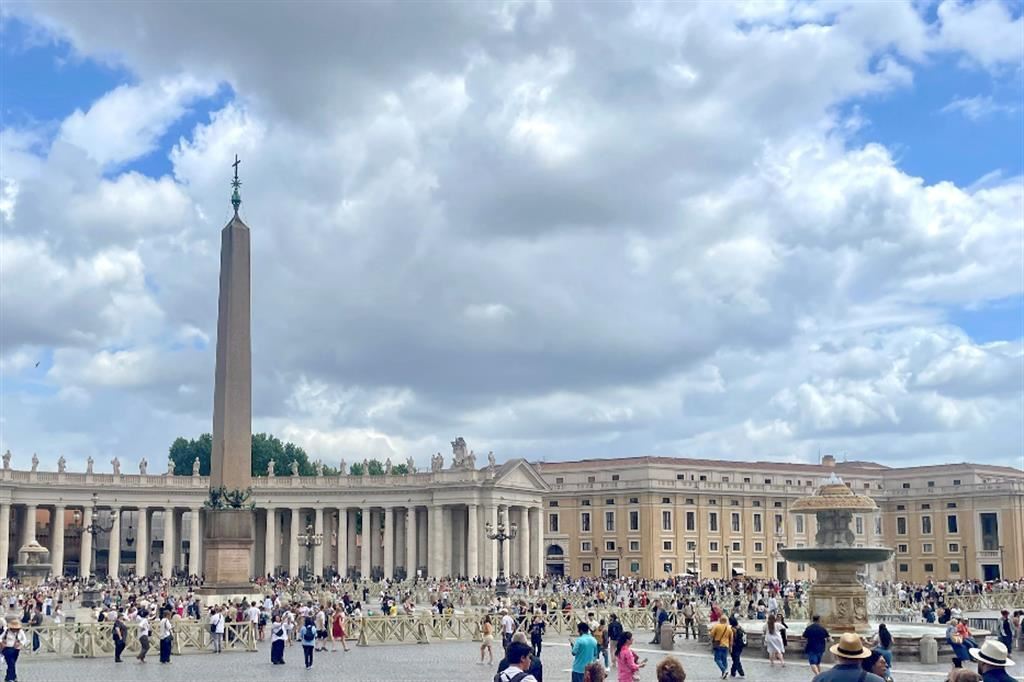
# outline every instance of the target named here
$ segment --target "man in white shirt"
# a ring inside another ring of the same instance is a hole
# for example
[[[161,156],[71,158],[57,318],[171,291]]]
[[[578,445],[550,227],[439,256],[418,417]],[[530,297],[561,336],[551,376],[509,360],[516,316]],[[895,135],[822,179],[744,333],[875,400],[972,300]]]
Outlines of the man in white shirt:
[[[528,672],[531,665],[532,651],[530,645],[518,642],[514,642],[509,645],[506,655],[509,666],[498,675],[499,682],[537,682],[536,678]]]
[[[515,619],[510,615],[508,609],[503,609],[501,621],[502,630],[503,648],[507,651],[511,643],[512,637],[515,631],[516,625]]]
[[[140,645],[140,651],[137,658],[141,663],[145,663],[145,658],[150,646],[150,624],[148,620],[141,612],[137,612],[134,618],[134,622],[137,627],[138,637]]]
[[[222,644],[225,631],[225,618],[220,606],[214,606],[210,618],[210,628],[212,639],[212,645],[214,653],[222,653]]]
[[[170,664],[172,638],[173,634],[173,626],[170,619],[171,613],[168,609],[164,609],[158,628],[158,633],[160,640],[160,663]]]

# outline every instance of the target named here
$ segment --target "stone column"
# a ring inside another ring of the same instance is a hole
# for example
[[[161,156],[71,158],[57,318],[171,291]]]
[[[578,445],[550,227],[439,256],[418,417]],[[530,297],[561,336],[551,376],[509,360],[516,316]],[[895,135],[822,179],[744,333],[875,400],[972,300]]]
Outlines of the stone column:
[[[268,508],[266,512],[265,549],[264,575],[269,574],[276,574],[277,554],[278,543],[277,538],[277,513],[275,508]]]
[[[55,507],[52,515],[50,524],[51,528],[51,572],[54,577],[59,577],[63,575],[64,571],[65,540],[64,535],[64,527],[66,507],[62,505]],[[9,526],[0,524],[0,532],[6,533]]]
[[[176,542],[174,528],[174,507],[165,507],[163,513],[163,541],[162,564],[162,576],[169,579],[173,574],[175,553],[174,548]]]
[[[110,513],[112,525],[108,540],[108,567],[107,572],[109,577],[115,577],[119,575],[120,567],[121,537],[121,519],[120,508],[116,507],[112,507]]]
[[[429,521],[428,519],[429,541],[428,546],[429,568],[432,577],[440,577],[442,575],[442,566],[443,548],[442,509],[441,505],[435,504],[429,508]]]
[[[136,554],[135,573],[139,576],[144,576],[148,574],[148,565],[149,559],[148,555],[149,549],[148,510],[144,507],[138,510],[138,520],[136,538],[137,547]]]
[[[542,578],[545,574],[544,533],[544,525],[543,523],[544,515],[542,507],[532,507],[530,511],[531,529],[531,538],[534,544],[532,549],[533,559],[533,574]]]
[[[452,507],[446,505],[442,511],[442,563],[442,575],[454,575],[454,556],[453,545],[454,539],[453,534],[454,528]]]
[[[514,570],[511,564],[511,546],[513,541],[504,541],[502,549],[502,564],[507,578]],[[502,509],[504,513],[506,532],[509,532],[511,527],[511,508],[506,505],[502,505]]]
[[[322,577],[324,573],[324,559],[323,544],[313,546],[313,573],[315,576]],[[324,526],[324,511],[323,507],[317,507],[314,511],[314,533],[318,534],[323,538]]]
[[[523,576],[528,577],[531,573],[530,557],[531,545],[530,527],[527,507],[519,507],[519,529],[520,539],[518,547],[519,553],[519,573]]]
[[[383,517],[384,515],[383,559],[384,577],[390,580],[394,578],[394,509],[389,506],[384,508]]]
[[[292,578],[298,576],[300,567],[298,536],[300,532],[300,510],[294,507],[291,511],[289,548],[289,577]]]
[[[33,504],[26,506],[23,539],[23,545],[36,540],[37,506]]]
[[[8,576],[9,554],[9,537],[11,525],[11,507],[9,503],[0,503],[0,579],[6,579]]]
[[[348,512],[346,508],[340,508],[337,512],[337,545],[336,549],[337,555],[337,570],[339,574],[343,578],[347,576],[348,557]]]
[[[466,570],[467,576],[471,579],[479,575],[479,565],[478,544],[479,534],[477,521],[478,507],[470,503],[467,508],[467,533]]]
[[[414,506],[406,508],[406,557],[405,561],[406,567],[406,579],[410,579],[416,576],[417,562],[417,528],[416,509]]]
[[[201,555],[200,550],[200,509],[196,507],[191,508],[190,529],[190,547],[188,567],[188,571],[190,575],[200,575],[199,560]]]
[[[92,575],[92,545],[93,537],[91,533],[82,531],[80,549],[79,572],[80,576],[85,577]],[[82,525],[87,526],[91,523],[93,507],[87,505],[83,507],[82,514]]]
[[[371,574],[371,552],[372,542],[371,538],[372,516],[370,507],[363,507],[362,512],[361,558],[360,567],[361,579],[368,580]]]
[[[492,579],[496,579],[498,574],[498,546],[496,541],[488,539],[487,541],[489,549],[488,553],[489,559],[487,568],[488,572],[487,575]],[[492,504],[487,507],[486,516],[493,529],[497,529],[498,519],[498,506]]]
[[[347,545],[348,549],[348,565],[352,568],[354,573],[359,564],[357,564],[358,540],[357,532],[358,510],[354,509],[349,509],[345,511],[348,519],[348,541]]]

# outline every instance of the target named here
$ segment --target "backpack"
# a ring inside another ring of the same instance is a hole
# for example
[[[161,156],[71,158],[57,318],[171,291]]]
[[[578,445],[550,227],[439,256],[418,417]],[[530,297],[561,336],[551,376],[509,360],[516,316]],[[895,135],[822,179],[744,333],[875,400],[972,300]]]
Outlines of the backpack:
[[[302,630],[301,634],[304,646],[308,641],[311,645],[313,643],[316,637],[316,633],[315,628],[311,625],[305,625]]]
[[[529,676],[529,672],[521,672],[510,678],[507,681],[502,679],[502,673],[499,672],[494,675],[493,682],[520,682],[528,676]]]

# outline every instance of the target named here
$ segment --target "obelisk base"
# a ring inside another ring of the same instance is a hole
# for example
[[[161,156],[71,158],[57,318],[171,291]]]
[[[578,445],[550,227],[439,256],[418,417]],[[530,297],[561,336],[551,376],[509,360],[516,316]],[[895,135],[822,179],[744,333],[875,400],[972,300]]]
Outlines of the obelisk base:
[[[206,523],[204,537],[204,584],[201,592],[208,594],[217,594],[247,592],[252,590],[249,571],[250,563],[250,553],[254,543],[254,513],[248,509],[207,510],[205,517]]]

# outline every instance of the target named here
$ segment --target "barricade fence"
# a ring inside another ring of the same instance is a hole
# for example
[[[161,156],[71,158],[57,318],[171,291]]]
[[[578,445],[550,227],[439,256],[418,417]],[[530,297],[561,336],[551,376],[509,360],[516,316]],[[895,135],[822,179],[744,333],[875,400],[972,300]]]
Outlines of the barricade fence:
[[[35,638],[39,639],[39,648],[37,653],[88,658],[114,656],[114,641],[112,635],[113,623],[108,622],[94,623],[76,623],[50,624],[24,628],[30,650]],[[172,642],[172,655],[203,651],[210,649],[211,639],[208,622],[177,619],[174,623],[174,636]],[[223,644],[224,650],[230,650],[256,652],[256,629],[251,622],[226,623]],[[127,633],[125,654],[137,655],[140,650],[139,629],[135,624],[127,624]],[[153,633],[150,637],[150,650],[155,654],[160,641]]]

